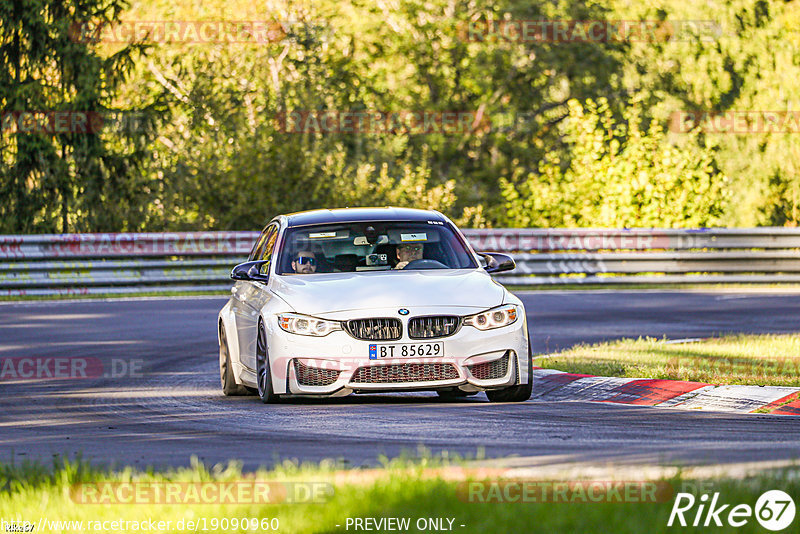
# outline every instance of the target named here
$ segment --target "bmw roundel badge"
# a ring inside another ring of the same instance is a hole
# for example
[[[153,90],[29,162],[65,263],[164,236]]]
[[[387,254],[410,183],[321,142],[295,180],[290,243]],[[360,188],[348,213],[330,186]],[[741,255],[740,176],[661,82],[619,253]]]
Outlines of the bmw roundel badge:
[[[409,314],[410,313],[408,309],[402,308],[398,310],[398,312],[399,314],[404,316]]]

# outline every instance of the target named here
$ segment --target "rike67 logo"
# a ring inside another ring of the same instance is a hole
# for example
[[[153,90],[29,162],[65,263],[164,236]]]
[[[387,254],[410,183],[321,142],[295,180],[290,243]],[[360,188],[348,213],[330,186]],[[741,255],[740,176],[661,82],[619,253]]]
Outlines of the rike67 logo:
[[[762,527],[771,531],[782,531],[791,525],[795,517],[796,509],[793,499],[786,493],[780,490],[770,490],[761,495],[758,499],[754,508],[747,504],[732,505],[720,502],[720,492],[715,492],[711,497],[706,492],[697,499],[692,493],[678,493],[672,508],[667,524],[670,528],[673,524],[683,526],[703,527],[716,526],[740,527],[745,525],[754,517]]]

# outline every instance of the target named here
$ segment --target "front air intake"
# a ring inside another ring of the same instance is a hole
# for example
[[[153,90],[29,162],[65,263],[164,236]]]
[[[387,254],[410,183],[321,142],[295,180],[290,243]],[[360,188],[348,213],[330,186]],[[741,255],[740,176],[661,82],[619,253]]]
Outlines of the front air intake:
[[[479,364],[467,366],[470,372],[475,379],[482,380],[487,380],[503,378],[507,374],[509,365],[509,354],[507,351],[504,356],[499,359]]]
[[[402,336],[402,323],[397,318],[367,318],[365,319],[357,319],[346,321],[345,326],[346,331],[353,337],[360,340],[373,341],[386,341],[399,340]]]
[[[409,333],[409,337],[413,339],[429,339],[445,337],[452,335],[457,331],[460,324],[460,317],[456,316],[429,316],[425,317],[417,317],[410,319],[408,327]]]
[[[447,363],[404,363],[398,364],[367,366],[358,368],[351,379],[351,383],[394,383],[438,381],[455,379],[459,377],[458,373],[454,365]]]
[[[294,360],[295,371],[298,383],[304,386],[328,386],[334,383],[338,378],[340,371],[332,369],[326,369],[307,366],[302,363],[298,360]]]

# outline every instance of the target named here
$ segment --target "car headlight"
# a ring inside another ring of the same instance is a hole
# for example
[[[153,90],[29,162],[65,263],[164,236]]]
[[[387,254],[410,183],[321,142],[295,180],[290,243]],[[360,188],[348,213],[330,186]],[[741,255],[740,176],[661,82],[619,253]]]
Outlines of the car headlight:
[[[464,321],[464,325],[472,326],[480,330],[486,330],[503,327],[516,322],[517,318],[517,308],[513,305],[504,305],[477,314],[466,317]]]
[[[341,323],[337,321],[330,321],[300,314],[290,313],[278,314],[278,324],[282,330],[295,334],[320,337],[328,335],[331,331],[342,330]]]

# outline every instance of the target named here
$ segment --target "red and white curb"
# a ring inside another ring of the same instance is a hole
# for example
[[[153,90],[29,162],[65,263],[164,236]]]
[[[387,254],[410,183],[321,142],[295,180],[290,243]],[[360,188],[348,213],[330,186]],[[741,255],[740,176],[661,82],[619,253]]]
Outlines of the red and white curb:
[[[800,415],[800,388],[771,386],[728,385],[722,386],[696,382],[654,379],[616,378],[568,373],[550,369],[535,368],[532,400],[551,401],[589,401],[676,408],[745,413],[759,412],[780,415]]]

